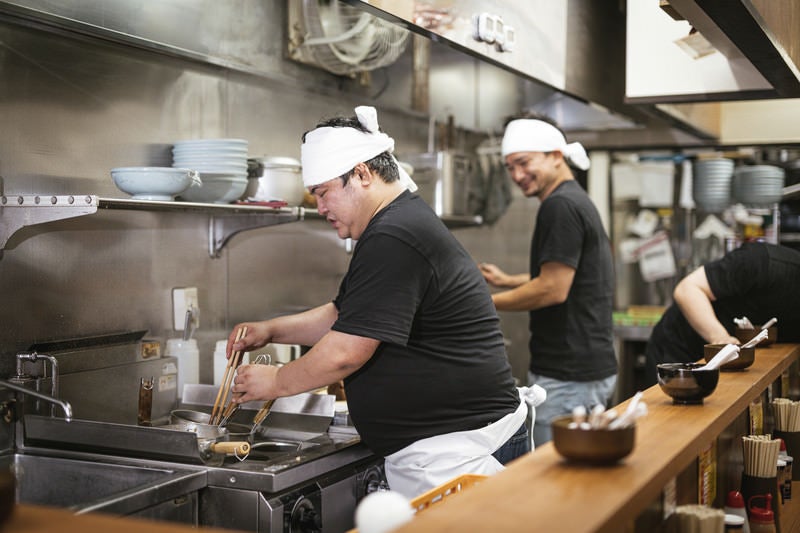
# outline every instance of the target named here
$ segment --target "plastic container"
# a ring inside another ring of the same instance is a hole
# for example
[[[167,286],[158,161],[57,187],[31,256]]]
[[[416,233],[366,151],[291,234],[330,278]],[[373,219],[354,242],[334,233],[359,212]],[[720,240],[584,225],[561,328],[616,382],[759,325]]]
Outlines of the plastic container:
[[[456,477],[452,480],[433,489],[411,500],[411,504],[414,509],[419,512],[431,506],[431,505],[440,503],[449,497],[481,481],[485,480],[488,476],[473,474],[467,474]]]
[[[184,384],[195,384],[199,383],[199,350],[195,339],[185,340],[181,338],[167,339],[165,355],[170,356],[175,356],[178,360],[178,387],[177,394],[179,398],[183,397]]]
[[[474,474],[467,474],[456,477],[452,480],[430,490],[411,500],[410,504],[415,513],[420,513],[432,505],[438,504],[460,492],[486,479],[489,476]],[[351,529],[346,533],[359,533],[359,529]]]
[[[213,356],[213,383],[216,387],[222,385],[224,375],[228,361],[226,355],[227,339],[223,339],[216,342],[215,349]]]

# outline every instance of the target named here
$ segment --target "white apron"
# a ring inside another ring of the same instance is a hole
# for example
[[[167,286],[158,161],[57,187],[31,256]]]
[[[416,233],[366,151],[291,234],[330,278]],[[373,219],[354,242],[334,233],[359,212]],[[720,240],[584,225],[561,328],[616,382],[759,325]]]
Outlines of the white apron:
[[[542,388],[535,386],[519,388],[521,403],[516,411],[485,427],[474,430],[454,432],[419,440],[385,458],[385,471],[390,490],[395,491],[410,499],[414,498],[461,475],[470,474],[491,475],[504,469],[503,465],[491,455],[514,435],[525,421],[528,414],[528,402],[534,407],[544,401],[546,394]]]

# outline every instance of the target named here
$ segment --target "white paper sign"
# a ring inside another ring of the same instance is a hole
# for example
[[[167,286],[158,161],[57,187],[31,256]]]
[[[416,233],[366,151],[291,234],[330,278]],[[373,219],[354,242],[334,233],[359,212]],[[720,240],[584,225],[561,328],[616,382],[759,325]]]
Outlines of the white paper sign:
[[[674,276],[677,272],[676,264],[668,236],[666,232],[659,232],[650,239],[646,240],[638,250],[640,271],[645,282],[650,282]]]

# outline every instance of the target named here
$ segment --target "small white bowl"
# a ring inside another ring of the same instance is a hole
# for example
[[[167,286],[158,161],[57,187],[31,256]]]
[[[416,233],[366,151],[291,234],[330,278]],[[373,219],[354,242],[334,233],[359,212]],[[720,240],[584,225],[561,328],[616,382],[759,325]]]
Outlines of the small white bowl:
[[[193,185],[201,185],[199,174],[194,170],[183,168],[161,167],[122,167],[111,169],[111,176],[116,186],[122,191],[131,195],[134,199],[147,200],[158,200],[171,201],[177,195],[185,191]]]

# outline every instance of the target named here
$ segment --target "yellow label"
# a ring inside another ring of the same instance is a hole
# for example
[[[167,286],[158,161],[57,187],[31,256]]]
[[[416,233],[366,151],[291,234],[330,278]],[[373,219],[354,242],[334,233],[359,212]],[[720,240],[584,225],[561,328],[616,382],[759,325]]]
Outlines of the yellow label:
[[[706,449],[702,451],[698,457],[698,504],[711,506],[716,498],[716,440],[713,440]]]
[[[143,359],[156,358],[160,357],[160,343],[157,341],[142,341],[141,348],[141,355]]]
[[[750,435],[763,435],[763,409],[760,396],[750,404],[749,409]]]

